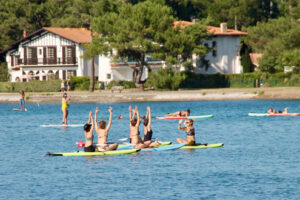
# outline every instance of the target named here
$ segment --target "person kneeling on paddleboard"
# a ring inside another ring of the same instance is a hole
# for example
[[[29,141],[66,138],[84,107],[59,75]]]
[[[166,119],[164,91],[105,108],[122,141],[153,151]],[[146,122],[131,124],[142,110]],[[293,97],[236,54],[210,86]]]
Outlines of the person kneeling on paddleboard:
[[[152,141],[152,135],[153,133],[151,127],[151,121],[152,123],[151,116],[151,110],[149,106],[147,108],[147,112],[146,116],[143,116],[144,122],[144,136],[143,141],[145,145],[149,144],[149,147],[154,147],[160,145],[161,143],[156,141]]]
[[[84,151],[87,152],[93,152],[95,151],[95,147],[93,145],[93,138],[94,138],[93,134],[94,124],[94,120],[92,114],[92,112],[89,113],[89,118],[88,123],[84,125],[84,131],[86,142],[84,145]],[[92,124],[89,123],[92,122]]]
[[[148,141],[148,144],[144,144],[139,136],[139,126],[141,122],[141,118],[138,111],[138,109],[137,105],[133,111],[131,110],[131,106],[129,106],[130,122],[130,143],[135,146],[134,147],[135,149],[148,148],[150,144]],[[135,115],[137,115],[137,119],[136,120]]]
[[[186,109],[188,110],[178,111],[174,113],[169,113],[164,116],[167,117],[186,117],[190,115],[190,109]]]
[[[179,130],[186,131],[187,136],[187,140],[182,139],[180,138],[176,138],[177,142],[180,143],[185,143],[187,145],[195,145],[196,141],[195,140],[195,130],[193,126],[194,120],[190,119],[186,120],[184,124],[186,126],[182,128],[181,126],[182,122],[182,120],[179,120],[178,129]]]
[[[97,118],[98,108],[96,108],[95,115],[95,124],[96,130],[98,137],[98,141],[96,147],[96,151],[107,151],[116,150],[118,146],[118,143],[114,143],[109,145],[107,142],[108,133],[110,129],[112,121],[112,109],[110,106],[108,112],[110,113],[109,120],[107,127],[106,126],[106,122],[103,120],[99,121],[99,128],[97,122]]]

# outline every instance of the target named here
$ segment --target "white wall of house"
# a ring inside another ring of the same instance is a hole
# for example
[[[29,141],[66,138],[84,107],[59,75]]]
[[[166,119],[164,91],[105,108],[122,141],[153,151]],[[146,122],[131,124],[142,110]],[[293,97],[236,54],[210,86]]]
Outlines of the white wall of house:
[[[22,80],[27,77],[29,72],[32,74],[32,72],[37,73],[35,72],[41,73],[41,72],[45,73],[52,72],[56,73],[58,71],[60,80],[63,78],[63,71],[65,71],[67,75],[69,70],[75,70],[77,76],[89,76],[90,70],[89,72],[90,61],[82,58],[81,57],[84,51],[84,47],[79,44],[49,32],[45,32],[44,34],[36,36],[30,39],[24,41],[18,45],[18,48],[7,52],[6,56],[6,60],[8,64],[8,69],[10,73],[10,81],[14,82],[18,79]],[[52,64],[42,64],[43,60],[43,47],[56,47],[56,58],[62,58],[63,54],[62,50],[63,46],[75,46],[77,64],[71,64],[67,66],[66,65]],[[18,58],[24,60],[24,47],[37,47],[37,52],[38,64],[34,66],[19,65],[20,69],[12,69],[11,62],[11,55],[16,55],[20,57]],[[95,73],[98,74],[98,60],[96,60],[95,65]],[[40,80],[43,80],[42,76],[40,76]]]
[[[195,67],[195,72],[201,74],[230,73],[242,73],[242,69],[243,69],[240,63],[239,55],[240,47],[240,37],[238,36],[230,36],[226,35],[228,36],[214,36],[212,40],[204,42],[210,47],[214,46],[213,45],[213,42],[215,42],[216,46],[215,56],[213,52],[209,52],[205,57],[205,59],[209,60],[210,65],[206,71],[205,67],[200,65],[195,63],[196,69]]]

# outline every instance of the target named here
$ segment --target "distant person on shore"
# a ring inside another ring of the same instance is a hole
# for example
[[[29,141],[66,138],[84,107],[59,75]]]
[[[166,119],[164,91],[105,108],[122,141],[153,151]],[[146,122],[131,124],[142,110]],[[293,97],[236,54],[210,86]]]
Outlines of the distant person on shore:
[[[282,111],[278,110],[280,111],[278,111],[271,108],[268,108],[267,114],[287,114],[288,112],[288,107],[284,108],[284,111]]]
[[[166,117],[186,117],[190,115],[190,109],[186,109],[188,110],[178,111],[173,113],[169,113],[164,116]]]
[[[62,99],[62,107],[61,107],[63,114],[62,124],[65,125],[69,124],[67,123],[68,113],[68,103],[70,100],[70,96],[68,97],[67,93],[64,93]]]
[[[61,82],[61,91],[63,92],[67,91],[65,89],[65,83],[63,79]]]
[[[20,99],[20,103],[21,111],[26,111],[25,104],[25,92],[22,90],[19,92],[21,96]]]
[[[140,134],[139,130],[139,126],[141,122],[141,118],[139,114],[138,108],[136,105],[135,109],[132,110],[131,106],[129,106],[129,110],[130,126],[130,143],[135,146],[133,147],[137,149],[145,148],[149,147],[150,144],[144,144],[141,139],[139,135]],[[135,119],[135,114],[138,117],[136,118]]]
[[[148,145],[149,143],[149,147],[154,147],[160,145],[160,143],[156,141],[152,141],[152,137],[153,133],[151,127],[151,121],[152,123],[151,116],[151,110],[149,106],[147,108],[147,112],[146,116],[143,117],[144,121],[144,135],[143,140],[144,144]]]
[[[87,123],[85,124],[83,130],[84,128],[84,133],[86,141],[84,147],[84,152],[94,152],[95,150],[95,148],[93,144],[94,137],[93,133],[94,125],[94,120],[92,114],[92,112],[89,113],[89,118]],[[92,122],[92,124],[89,123]]]
[[[97,118],[98,108],[96,108],[95,115],[95,126],[98,137],[98,141],[96,147],[96,151],[109,151],[116,150],[118,146],[118,143],[108,144],[107,141],[108,133],[110,129],[112,121],[112,109],[110,106],[108,110],[110,114],[109,117],[109,121],[107,126],[106,127],[106,122],[103,120],[99,121],[99,128],[98,125]]]
[[[68,79],[67,84],[67,91],[70,91],[71,89],[71,83],[70,79]]]
[[[98,84],[99,93],[101,90],[102,83],[100,81]]]
[[[195,128],[193,126],[194,120],[190,119],[189,119],[184,122],[185,127],[181,127],[182,121],[183,120],[179,120],[178,126],[178,130],[185,131],[186,131],[187,139],[187,140],[182,139],[180,138],[176,138],[177,142],[180,143],[185,143],[187,145],[194,145],[196,144],[195,137]]]

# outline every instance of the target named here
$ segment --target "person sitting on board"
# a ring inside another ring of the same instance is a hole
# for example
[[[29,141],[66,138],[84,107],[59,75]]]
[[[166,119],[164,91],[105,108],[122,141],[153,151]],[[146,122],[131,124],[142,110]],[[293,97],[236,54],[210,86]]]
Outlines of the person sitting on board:
[[[94,135],[93,134],[94,124],[94,120],[92,114],[92,112],[89,113],[89,118],[87,123],[85,124],[83,130],[84,128],[84,133],[86,141],[84,145],[84,152],[95,152],[95,148],[93,144]],[[92,122],[92,124],[89,123]]]
[[[63,114],[62,124],[65,125],[67,125],[68,111],[68,103],[70,100],[70,96],[68,97],[67,93],[64,93],[62,99],[62,107],[61,107]]]
[[[110,129],[112,121],[112,109],[110,106],[108,110],[110,114],[109,117],[109,121],[107,126],[106,127],[106,122],[103,120],[99,121],[99,128],[97,122],[97,118],[98,108],[96,108],[95,115],[95,127],[98,137],[98,141],[96,147],[96,151],[109,151],[116,150],[118,146],[118,143],[108,144],[107,141],[108,133]]]
[[[185,127],[181,128],[182,120],[179,120],[178,129],[179,130],[186,131],[187,136],[187,140],[182,139],[180,138],[176,138],[177,142],[180,143],[185,143],[187,145],[194,145],[196,144],[195,137],[195,128],[193,126],[194,121],[193,119],[189,119],[184,122]]]
[[[169,113],[164,116],[167,117],[186,117],[190,115],[190,109],[186,109],[188,110],[178,111],[174,113]]]
[[[129,110],[130,116],[129,115],[130,121],[130,142],[134,147],[135,149],[148,148],[150,144],[148,141],[148,144],[144,144],[139,135],[139,126],[141,122],[141,118],[138,111],[138,107],[136,106],[134,110],[131,109],[131,106],[129,106]],[[135,115],[137,115],[137,118],[135,118]]]
[[[149,147],[154,147],[160,145],[160,142],[154,141],[152,141],[152,135],[153,133],[151,127],[151,110],[149,106],[147,106],[147,112],[146,116],[143,116],[144,122],[144,135],[143,140],[144,144],[148,145],[149,143]]]
[[[20,103],[21,111],[26,111],[25,104],[25,92],[22,90],[19,92],[21,96],[20,99]]]

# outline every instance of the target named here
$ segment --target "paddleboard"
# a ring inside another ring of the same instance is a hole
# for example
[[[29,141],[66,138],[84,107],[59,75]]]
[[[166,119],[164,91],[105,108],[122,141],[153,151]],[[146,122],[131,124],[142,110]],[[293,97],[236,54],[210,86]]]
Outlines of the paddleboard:
[[[13,108],[13,111],[27,111],[27,108],[24,109],[26,110],[22,110],[18,108]]]
[[[77,152],[54,153],[50,153],[50,152],[45,155],[54,156],[97,156],[114,155],[129,154],[134,153],[140,151],[140,149],[128,149],[126,150],[118,150],[112,151],[94,152],[85,152],[81,151]]]
[[[128,144],[119,144],[118,146],[118,150],[121,149],[132,149],[133,145],[132,146],[129,142]],[[173,143],[169,141],[161,142],[159,141],[161,144],[157,147],[161,147],[166,146],[171,144]]]
[[[159,147],[151,148],[141,149],[141,151],[147,151],[145,152],[154,151],[158,151],[173,150],[178,149],[184,146],[186,144],[176,144],[172,145],[168,145]]]
[[[43,125],[39,125],[42,127],[82,127],[85,125],[83,124],[70,124],[66,125],[64,124],[45,124]]]
[[[248,113],[249,116],[258,117],[273,116],[300,116],[300,113],[289,113],[285,114],[281,113],[275,114],[261,113]]]
[[[217,143],[215,144],[206,144],[208,145],[202,144],[198,144],[191,146],[184,146],[179,149],[198,149],[202,148],[200,149],[209,148],[215,148],[222,147],[225,145],[222,143]]]
[[[179,117],[157,117],[154,119],[163,120],[172,120],[187,119],[200,119],[211,118],[214,116],[211,114],[209,115],[203,115],[195,116]]]

